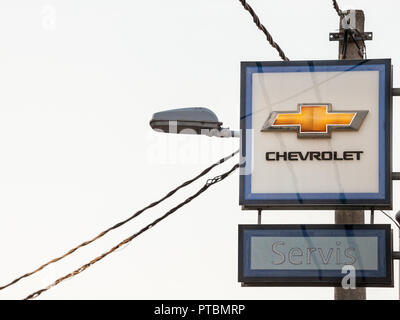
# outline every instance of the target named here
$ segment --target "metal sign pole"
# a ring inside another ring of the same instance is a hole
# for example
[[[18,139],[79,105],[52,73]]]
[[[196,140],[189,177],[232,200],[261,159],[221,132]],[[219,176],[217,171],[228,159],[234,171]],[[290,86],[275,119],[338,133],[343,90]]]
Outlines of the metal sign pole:
[[[343,40],[339,41],[339,59],[344,60],[363,59],[363,55],[360,55],[359,45],[350,39],[349,35],[344,30],[342,24],[342,20],[347,19],[349,25],[355,25],[356,30],[361,34],[364,32],[364,24],[365,18],[362,10],[352,10],[345,13],[345,17],[340,19],[340,32],[344,32],[346,36]],[[364,224],[364,210],[335,210],[335,224]],[[366,288],[347,289],[347,290],[337,286],[334,290],[334,300],[366,300]],[[350,20],[355,18],[355,22]]]
[[[262,224],[262,209],[258,209],[258,223],[259,225]]]

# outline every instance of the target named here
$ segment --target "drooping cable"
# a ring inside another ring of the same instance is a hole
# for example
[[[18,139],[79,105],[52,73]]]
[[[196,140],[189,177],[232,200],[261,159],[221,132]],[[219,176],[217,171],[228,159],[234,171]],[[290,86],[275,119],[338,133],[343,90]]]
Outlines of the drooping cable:
[[[339,16],[339,17],[343,18],[344,16],[344,14],[339,7],[339,6],[336,0],[332,0],[333,4],[333,6]]]
[[[361,50],[363,59],[367,59],[367,52],[365,42],[365,40],[364,40],[362,35],[358,29],[357,28],[353,30],[358,34],[358,35],[361,39],[362,45],[363,45],[363,49]]]
[[[5,285],[0,286],[0,291],[16,283],[22,279],[30,276],[38,272],[43,269],[49,265],[59,261],[64,258],[70,255],[80,248],[86,246],[102,237],[112,230],[117,229],[138,216],[145,211],[157,205],[171,196],[184,187],[189,185],[205,175],[209,172],[215,167],[225,162],[237,154],[240,151],[238,150],[233,153],[221,159],[202,171],[202,172],[193,178],[183,183],[176,188],[172,190],[162,198],[156,201],[141,209],[128,218],[122,221],[103,231],[93,238],[89,240],[84,242],[73,248],[64,254],[45,263],[39,267],[34,270],[23,275],[17,278]]]
[[[355,40],[355,35],[353,35],[353,31],[355,34],[355,30],[350,30],[350,32],[349,33],[352,40],[355,44],[358,50],[358,54],[359,54],[361,58],[364,58],[365,48],[365,42],[361,41],[363,42],[363,47],[361,48],[358,43],[356,39]]]
[[[400,229],[400,225],[388,214],[384,211],[383,210],[379,210],[385,215],[391,220],[392,220],[395,225]]]
[[[81,273],[91,266],[104,258],[116,250],[125,245],[131,242],[136,237],[152,228],[160,222],[176,211],[196,198],[204,192],[211,186],[223,180],[230,175],[234,171],[239,168],[239,164],[236,164],[228,171],[220,175],[208,180],[197,192],[167,212],[165,214],[143,228],[141,230],[122,241],[110,249],[110,250],[95,258],[86,264],[83,265],[79,268],[68,274],[64,276],[59,278],[50,285],[31,294],[27,296],[24,300],[34,299],[44,292],[59,284],[65,280],[75,276]]]
[[[244,0],[239,0],[243,6],[245,10],[246,10],[250,13],[253,18],[254,23],[255,23],[260,30],[264,33],[270,45],[277,50],[280,57],[285,61],[289,61],[285,54],[278,44],[274,41],[271,35],[262,23],[261,23],[259,18],[250,5]]]

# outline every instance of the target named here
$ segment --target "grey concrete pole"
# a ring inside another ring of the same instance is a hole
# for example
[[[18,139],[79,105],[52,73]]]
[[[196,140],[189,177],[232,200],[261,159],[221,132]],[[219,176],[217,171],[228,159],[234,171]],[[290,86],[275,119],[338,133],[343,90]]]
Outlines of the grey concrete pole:
[[[364,210],[335,210],[335,224],[364,224]],[[334,290],[334,300],[366,300],[366,288],[347,289],[347,290],[337,286]],[[347,44],[347,50],[346,55],[344,58],[342,52],[344,41],[339,41],[339,59],[351,60],[358,59],[363,59],[357,46],[354,42],[350,39]],[[356,20],[356,27],[360,33],[364,32],[364,23],[365,19],[364,14],[362,10],[356,10],[355,18]],[[343,31],[342,24],[341,17],[340,20],[340,31]],[[349,12],[343,12],[346,14]]]

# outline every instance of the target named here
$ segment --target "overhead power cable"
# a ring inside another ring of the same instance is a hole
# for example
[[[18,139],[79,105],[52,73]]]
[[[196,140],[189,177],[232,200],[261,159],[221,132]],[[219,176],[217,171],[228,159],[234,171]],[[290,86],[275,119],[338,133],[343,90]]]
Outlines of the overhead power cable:
[[[339,7],[339,6],[336,0],[332,0],[334,9],[335,9],[338,15],[342,18],[344,17],[344,14]]]
[[[400,229],[400,225],[388,214],[384,211],[382,210],[380,210],[383,214],[387,216],[390,220],[392,220],[395,225]]]
[[[116,250],[125,245],[131,242],[133,239],[152,228],[160,222],[176,211],[196,198],[204,192],[211,186],[223,180],[230,175],[234,171],[239,168],[239,164],[236,164],[228,171],[220,175],[208,180],[197,192],[167,212],[165,214],[143,228],[141,230],[122,241],[108,251],[99,256],[92,260],[88,263],[84,265],[70,273],[64,276],[59,278],[50,285],[31,294],[24,299],[25,300],[33,299],[37,297],[44,292],[59,284],[65,280],[73,277],[81,273],[91,266],[97,262],[101,260]]]
[[[112,230],[114,230],[122,226],[133,219],[137,217],[142,213],[148,209],[153,207],[170,197],[174,194],[179,190],[189,185],[205,175],[209,172],[215,167],[223,163],[231,158],[237,154],[240,151],[238,150],[233,153],[221,159],[202,171],[202,172],[193,178],[183,183],[179,186],[171,191],[160,199],[152,203],[140,210],[135,213],[127,219],[122,221],[103,231],[93,238],[89,240],[84,242],[73,248],[64,254],[45,263],[36,269],[21,276],[15,279],[7,284],[0,287],[0,291],[16,283],[22,279],[30,276],[38,272],[46,267],[51,264],[57,262],[73,253],[80,248],[86,246],[102,237]]]
[[[289,61],[285,54],[278,44],[274,41],[271,35],[262,23],[261,23],[259,18],[254,11],[250,5],[244,0],[239,0],[242,5],[243,5],[244,9],[248,11],[251,15],[253,18],[254,23],[255,23],[260,30],[264,33],[270,45],[278,51],[280,57],[285,61]]]
[[[361,50],[357,44],[357,46],[359,49],[360,55],[364,58],[362,59],[367,59],[367,53],[366,49],[365,40],[364,40],[362,35],[360,31],[357,28],[354,30],[361,39],[363,47]],[[355,39],[354,41],[356,42]]]

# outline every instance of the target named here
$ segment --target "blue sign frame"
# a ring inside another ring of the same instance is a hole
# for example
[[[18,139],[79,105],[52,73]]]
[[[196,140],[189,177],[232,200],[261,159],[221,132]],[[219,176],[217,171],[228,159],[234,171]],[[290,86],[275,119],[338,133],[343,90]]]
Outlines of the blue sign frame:
[[[391,59],[376,59],[374,60],[360,60],[304,61],[276,62],[242,62],[241,67],[241,130],[242,134],[241,153],[243,160],[242,167],[246,167],[240,176],[240,192],[239,203],[245,209],[342,209],[348,207],[352,209],[392,209],[392,182],[391,178],[392,166],[392,143],[391,139],[392,133]],[[257,73],[294,72],[366,71],[372,71],[379,71],[379,192],[375,193],[251,193],[252,171],[251,167],[252,161],[251,157],[252,153],[251,145],[246,145],[246,141],[251,141],[251,133],[252,125],[252,74]]]
[[[254,237],[303,237],[309,240],[313,237],[376,237],[378,245],[378,270],[356,270],[356,287],[372,286],[377,287],[393,287],[393,267],[392,250],[391,229],[391,225],[239,225],[239,275],[238,280],[245,285],[252,286],[341,286],[341,282],[344,276],[339,269],[331,270],[303,270],[251,269],[251,239]]]

